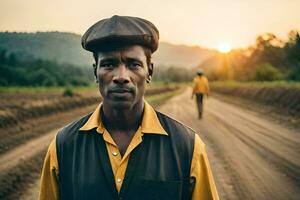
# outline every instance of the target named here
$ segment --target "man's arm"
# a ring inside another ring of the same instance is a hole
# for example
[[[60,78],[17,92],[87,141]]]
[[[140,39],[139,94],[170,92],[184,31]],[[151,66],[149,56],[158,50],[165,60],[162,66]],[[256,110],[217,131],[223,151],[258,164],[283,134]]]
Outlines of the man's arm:
[[[59,199],[58,180],[58,165],[56,151],[56,147],[55,138],[51,143],[49,147],[45,158],[42,172],[41,176],[40,187],[39,196],[39,200],[57,200]]]
[[[191,168],[191,174],[190,176],[195,178],[195,185],[194,190],[192,196],[192,200],[219,200],[219,198],[213,177],[212,173],[207,156],[204,143],[203,143],[200,138],[196,133],[195,138],[195,142],[194,151]]]
[[[192,92],[191,99],[193,99],[193,97],[195,94],[196,83],[196,79],[194,77],[193,82],[193,87]]]
[[[207,98],[209,95],[210,91],[208,79],[205,77],[205,87]]]

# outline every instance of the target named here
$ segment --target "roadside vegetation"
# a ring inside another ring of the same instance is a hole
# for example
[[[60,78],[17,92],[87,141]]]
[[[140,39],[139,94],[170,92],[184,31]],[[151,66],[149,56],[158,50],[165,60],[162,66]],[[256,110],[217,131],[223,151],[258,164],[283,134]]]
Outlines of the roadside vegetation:
[[[214,88],[218,88],[222,87],[229,88],[242,87],[247,88],[251,87],[260,88],[262,87],[267,88],[285,88],[296,89],[300,89],[300,82],[286,81],[271,81],[273,82],[265,81],[255,81],[247,82],[229,81],[215,81],[211,83],[211,86]]]
[[[247,101],[251,104],[256,104],[263,107],[268,106],[268,110],[273,110],[269,112],[277,113],[278,116],[283,115],[293,121],[300,118],[300,36],[299,31],[295,30],[289,32],[287,39],[283,40],[271,33],[262,34],[256,38],[255,44],[243,49],[237,49],[225,54],[217,53],[199,66],[200,67],[206,69],[206,74],[211,82],[211,91],[215,94],[220,94],[224,95],[232,102],[237,99],[241,102]]]
[[[13,53],[9,54],[6,53],[6,50],[0,50],[0,86],[60,86],[72,85],[75,86],[86,86],[90,84],[90,80],[93,80],[91,68],[80,68],[80,67],[68,64],[59,64],[54,61],[38,60],[32,60],[28,61],[22,59]]]
[[[211,88],[213,92],[225,95],[229,97],[235,97],[263,105],[274,107],[273,111],[281,115],[289,116],[295,120],[300,118],[300,82],[292,82],[278,81],[276,82],[215,82],[211,84]]]
[[[154,107],[157,107],[162,105],[163,104],[169,99],[179,94],[184,88],[180,89],[179,86],[177,89],[177,87],[167,92],[161,93],[154,95],[146,96],[146,100]]]
[[[217,53],[198,66],[205,69],[210,80],[229,81],[227,80],[244,81],[276,81],[280,80],[291,81],[300,81],[300,36],[299,31],[293,30],[288,33],[287,40],[280,39],[275,35],[271,33],[266,33],[258,36],[254,44],[244,49],[237,49],[225,54]]]

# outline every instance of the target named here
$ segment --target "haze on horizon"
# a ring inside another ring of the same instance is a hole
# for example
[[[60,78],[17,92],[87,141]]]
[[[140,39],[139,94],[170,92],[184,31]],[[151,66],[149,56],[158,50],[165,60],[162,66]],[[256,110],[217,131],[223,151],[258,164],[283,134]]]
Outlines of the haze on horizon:
[[[263,1],[257,0],[190,0],[186,1],[170,0],[162,0],[143,1],[139,0],[125,1],[119,1],[115,0],[107,1],[91,0],[85,1],[63,0],[65,1],[54,0],[50,1],[42,0],[28,0],[24,1],[12,0],[0,0],[0,31],[34,32],[39,31],[59,31],[83,34],[86,29],[99,20],[116,14],[142,17],[151,21],[159,28],[161,40],[175,44],[198,45],[202,47],[213,48],[218,48],[218,45],[225,42],[236,48],[246,47],[255,42],[255,38],[260,34],[270,32],[284,39],[290,30],[295,29],[300,29],[300,0],[267,0]]]

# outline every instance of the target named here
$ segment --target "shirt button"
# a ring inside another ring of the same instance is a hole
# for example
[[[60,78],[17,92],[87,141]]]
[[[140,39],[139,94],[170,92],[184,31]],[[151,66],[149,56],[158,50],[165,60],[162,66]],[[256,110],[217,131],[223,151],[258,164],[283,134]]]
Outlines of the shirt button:
[[[119,154],[117,152],[113,152],[112,154],[113,156],[117,156]]]
[[[120,178],[118,178],[117,181],[119,183],[121,183],[122,179]]]

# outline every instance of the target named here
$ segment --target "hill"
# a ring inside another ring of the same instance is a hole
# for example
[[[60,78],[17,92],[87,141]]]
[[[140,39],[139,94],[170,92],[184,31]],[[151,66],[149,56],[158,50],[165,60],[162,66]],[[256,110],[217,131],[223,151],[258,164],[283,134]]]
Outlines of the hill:
[[[6,32],[0,32],[0,49],[5,49],[7,53],[14,53],[21,59],[27,61],[34,59],[39,59],[53,61],[62,64],[68,64],[80,66],[90,66],[93,61],[90,53],[82,49],[80,42],[81,36],[77,34],[64,32],[44,32],[28,33]],[[161,41],[158,51],[153,56],[153,61],[158,65],[184,67],[190,68],[200,64],[212,54],[212,51],[196,46],[175,45]]]
[[[35,59],[40,59],[45,60],[54,61],[58,63],[64,63],[73,65],[82,66],[89,64],[91,61],[90,54],[81,48],[80,40],[80,36],[76,34],[71,33],[55,32],[45,32],[27,33],[5,32],[0,32],[0,49],[5,49],[9,55],[9,53],[15,53],[19,59],[23,60],[28,61]]]
[[[154,62],[158,64],[158,65],[169,66],[181,67],[192,68],[200,64],[207,59],[212,55],[213,55],[213,51],[196,46],[176,45],[164,42],[161,42],[158,51],[154,53],[153,58]]]

